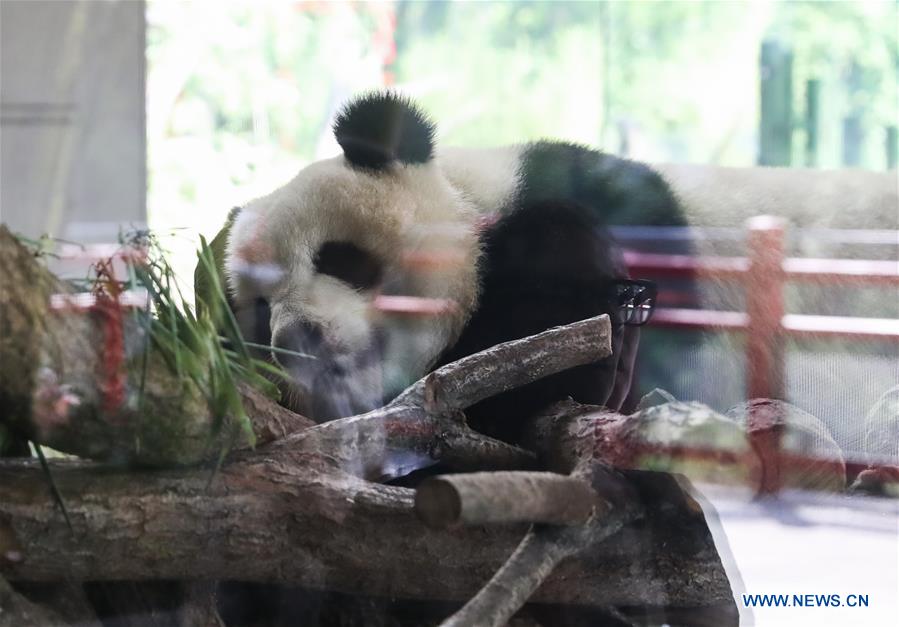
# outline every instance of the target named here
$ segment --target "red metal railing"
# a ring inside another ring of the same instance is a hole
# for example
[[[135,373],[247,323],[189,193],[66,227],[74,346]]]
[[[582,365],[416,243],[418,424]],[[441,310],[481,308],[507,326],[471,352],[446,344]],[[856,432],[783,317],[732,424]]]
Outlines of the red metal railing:
[[[746,312],[672,308],[657,309],[652,320],[652,326],[711,331],[747,332],[748,398],[783,398],[784,370],[783,337],[798,337],[868,339],[894,342],[899,341],[899,320],[791,314],[784,313],[783,287],[789,281],[842,285],[899,286],[899,264],[891,261],[784,258],[785,225],[781,219],[760,215],[747,223],[749,255],[745,258],[649,254],[626,250],[625,261],[634,277],[710,279],[742,282],[746,292]],[[781,488],[783,470],[798,460],[804,464],[808,459],[780,450],[780,429],[749,429],[750,440],[764,467],[763,481],[757,486],[760,492],[775,493]],[[387,315],[443,316],[453,308],[453,303],[440,299],[381,295],[374,304],[375,309]],[[51,304],[54,310],[94,311],[98,302],[93,294],[58,294]],[[63,257],[96,258],[109,256],[114,258],[129,254],[119,249],[85,249],[64,251]],[[123,307],[146,306],[146,293],[123,292],[118,304]],[[448,263],[458,259],[411,256],[406,263],[419,266]],[[700,449],[663,447],[671,454],[700,458],[705,454]],[[751,411],[750,423],[762,419]],[[863,469],[863,465],[854,464],[853,474]],[[715,458],[722,460],[720,450]]]
[[[747,386],[749,399],[784,398],[784,337],[843,338],[899,342],[899,320],[892,319],[786,314],[784,308],[784,287],[788,280],[838,285],[899,286],[899,263],[891,261],[784,258],[785,225],[781,219],[760,215],[747,223],[749,254],[747,258],[695,257],[625,252],[625,260],[633,276],[729,280],[743,283],[745,290],[746,312],[662,308],[656,311],[652,321],[655,326],[685,329],[746,332]],[[798,459],[804,464],[810,460],[781,450],[781,429],[749,429],[748,436],[763,465],[762,479],[757,487],[759,493],[774,494],[782,488],[783,470]],[[850,475],[862,470],[865,465],[847,464]],[[683,450],[678,452],[681,456],[696,457],[697,451]],[[751,423],[758,418],[751,406],[749,419]]]
[[[842,285],[899,286],[899,264],[893,261],[784,258],[785,227],[783,220],[769,216],[759,216],[747,222],[749,257],[741,258],[650,254],[626,251],[625,260],[633,276],[710,279],[740,281],[745,286],[746,312],[716,311],[693,309],[658,309],[651,324],[661,327],[703,330],[747,331],[748,392],[750,398],[770,398],[783,397],[783,337],[798,337],[874,339],[894,342],[899,341],[899,320],[889,319],[785,314],[783,298],[784,285],[789,281]]]

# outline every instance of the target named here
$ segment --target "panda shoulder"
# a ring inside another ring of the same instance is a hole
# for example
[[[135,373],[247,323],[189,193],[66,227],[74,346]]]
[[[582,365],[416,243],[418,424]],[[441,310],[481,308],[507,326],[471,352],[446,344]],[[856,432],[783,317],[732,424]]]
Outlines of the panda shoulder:
[[[617,156],[576,143],[552,140],[542,140],[526,144],[521,152],[520,181],[518,200],[522,205],[549,200],[567,200],[580,203],[598,212],[607,224],[625,224],[678,226],[686,224],[680,203],[660,172],[648,164]]]

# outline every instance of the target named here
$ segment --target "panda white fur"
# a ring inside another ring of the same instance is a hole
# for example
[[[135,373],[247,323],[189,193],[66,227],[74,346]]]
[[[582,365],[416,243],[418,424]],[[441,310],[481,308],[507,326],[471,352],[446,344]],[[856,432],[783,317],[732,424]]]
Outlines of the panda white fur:
[[[609,280],[626,274],[616,247],[604,228],[608,224],[680,225],[684,222],[676,202],[661,178],[647,167],[571,144],[550,141],[482,150],[435,147],[435,127],[412,101],[390,92],[377,92],[353,100],[343,108],[333,127],[343,155],[309,165],[284,186],[240,209],[230,230],[225,265],[232,299],[245,333],[260,341],[316,358],[275,354],[294,380],[284,397],[287,405],[320,421],[372,409],[437,365],[503,341],[607,311],[608,301],[600,296]],[[512,440],[519,413],[570,395],[583,402],[621,404],[627,385],[614,371],[628,369],[637,337],[617,328],[614,357],[594,366],[575,369],[470,410],[475,428]],[[415,296],[446,305],[442,315],[410,316],[384,314],[376,304],[386,295]]]

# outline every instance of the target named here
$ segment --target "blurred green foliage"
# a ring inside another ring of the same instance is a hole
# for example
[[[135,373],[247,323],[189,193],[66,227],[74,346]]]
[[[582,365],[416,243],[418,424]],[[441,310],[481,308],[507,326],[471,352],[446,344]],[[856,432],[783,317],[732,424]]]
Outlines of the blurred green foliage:
[[[897,124],[897,73],[899,69],[899,3],[892,1],[800,2],[661,2],[495,1],[477,2],[398,0],[394,2],[148,3],[148,75],[149,215],[153,228],[187,227],[186,233],[214,236],[230,209],[285,183],[308,161],[339,154],[328,125],[338,106],[355,93],[391,82],[420,101],[438,123],[441,142],[478,147],[558,136],[643,160],[749,166],[758,161],[759,57],[762,41],[773,38],[794,49],[794,165],[804,165],[805,81],[816,77],[822,83],[818,167],[840,167],[844,118],[854,116],[863,132],[859,165],[872,169],[886,168],[886,126]],[[188,283],[196,240],[170,243],[178,276]]]
[[[760,46],[765,38],[779,39],[795,51],[795,133],[802,135],[805,81],[815,78],[825,84],[827,140],[819,164],[828,167],[840,166],[839,136],[844,115],[861,115],[868,137],[862,166],[877,169],[885,167],[884,126],[896,123],[899,26],[896,2],[499,2],[477,3],[408,1],[397,4],[398,80],[423,93],[423,101],[440,122],[446,139],[452,143],[485,145],[550,135],[566,137],[649,160],[754,165],[757,151]],[[797,141],[796,165],[802,165],[802,141]]]

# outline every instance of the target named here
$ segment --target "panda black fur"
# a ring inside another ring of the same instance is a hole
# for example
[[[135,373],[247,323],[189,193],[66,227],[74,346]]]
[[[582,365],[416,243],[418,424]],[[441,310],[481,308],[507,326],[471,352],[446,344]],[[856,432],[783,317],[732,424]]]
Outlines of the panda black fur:
[[[286,397],[287,405],[320,421],[361,412],[376,407],[433,367],[495,344],[608,311],[608,301],[600,296],[609,280],[627,275],[607,225],[684,225],[683,215],[665,182],[648,167],[573,144],[549,141],[486,150],[439,148],[434,144],[435,127],[413,102],[392,93],[378,92],[351,101],[340,113],[333,129],[344,155],[309,165],[285,186],[244,206],[235,220],[228,242],[225,266],[234,303],[248,333],[259,335],[257,318],[270,313],[271,342],[274,346],[316,355],[314,360],[275,354],[295,379]],[[627,327],[615,329],[614,356],[600,363],[575,369],[472,407],[469,417],[476,429],[509,440],[515,440],[517,419],[567,395],[586,403],[620,405],[627,390],[637,331]],[[451,303],[446,315],[414,318],[383,316],[375,305],[378,296],[394,294],[429,298]]]

